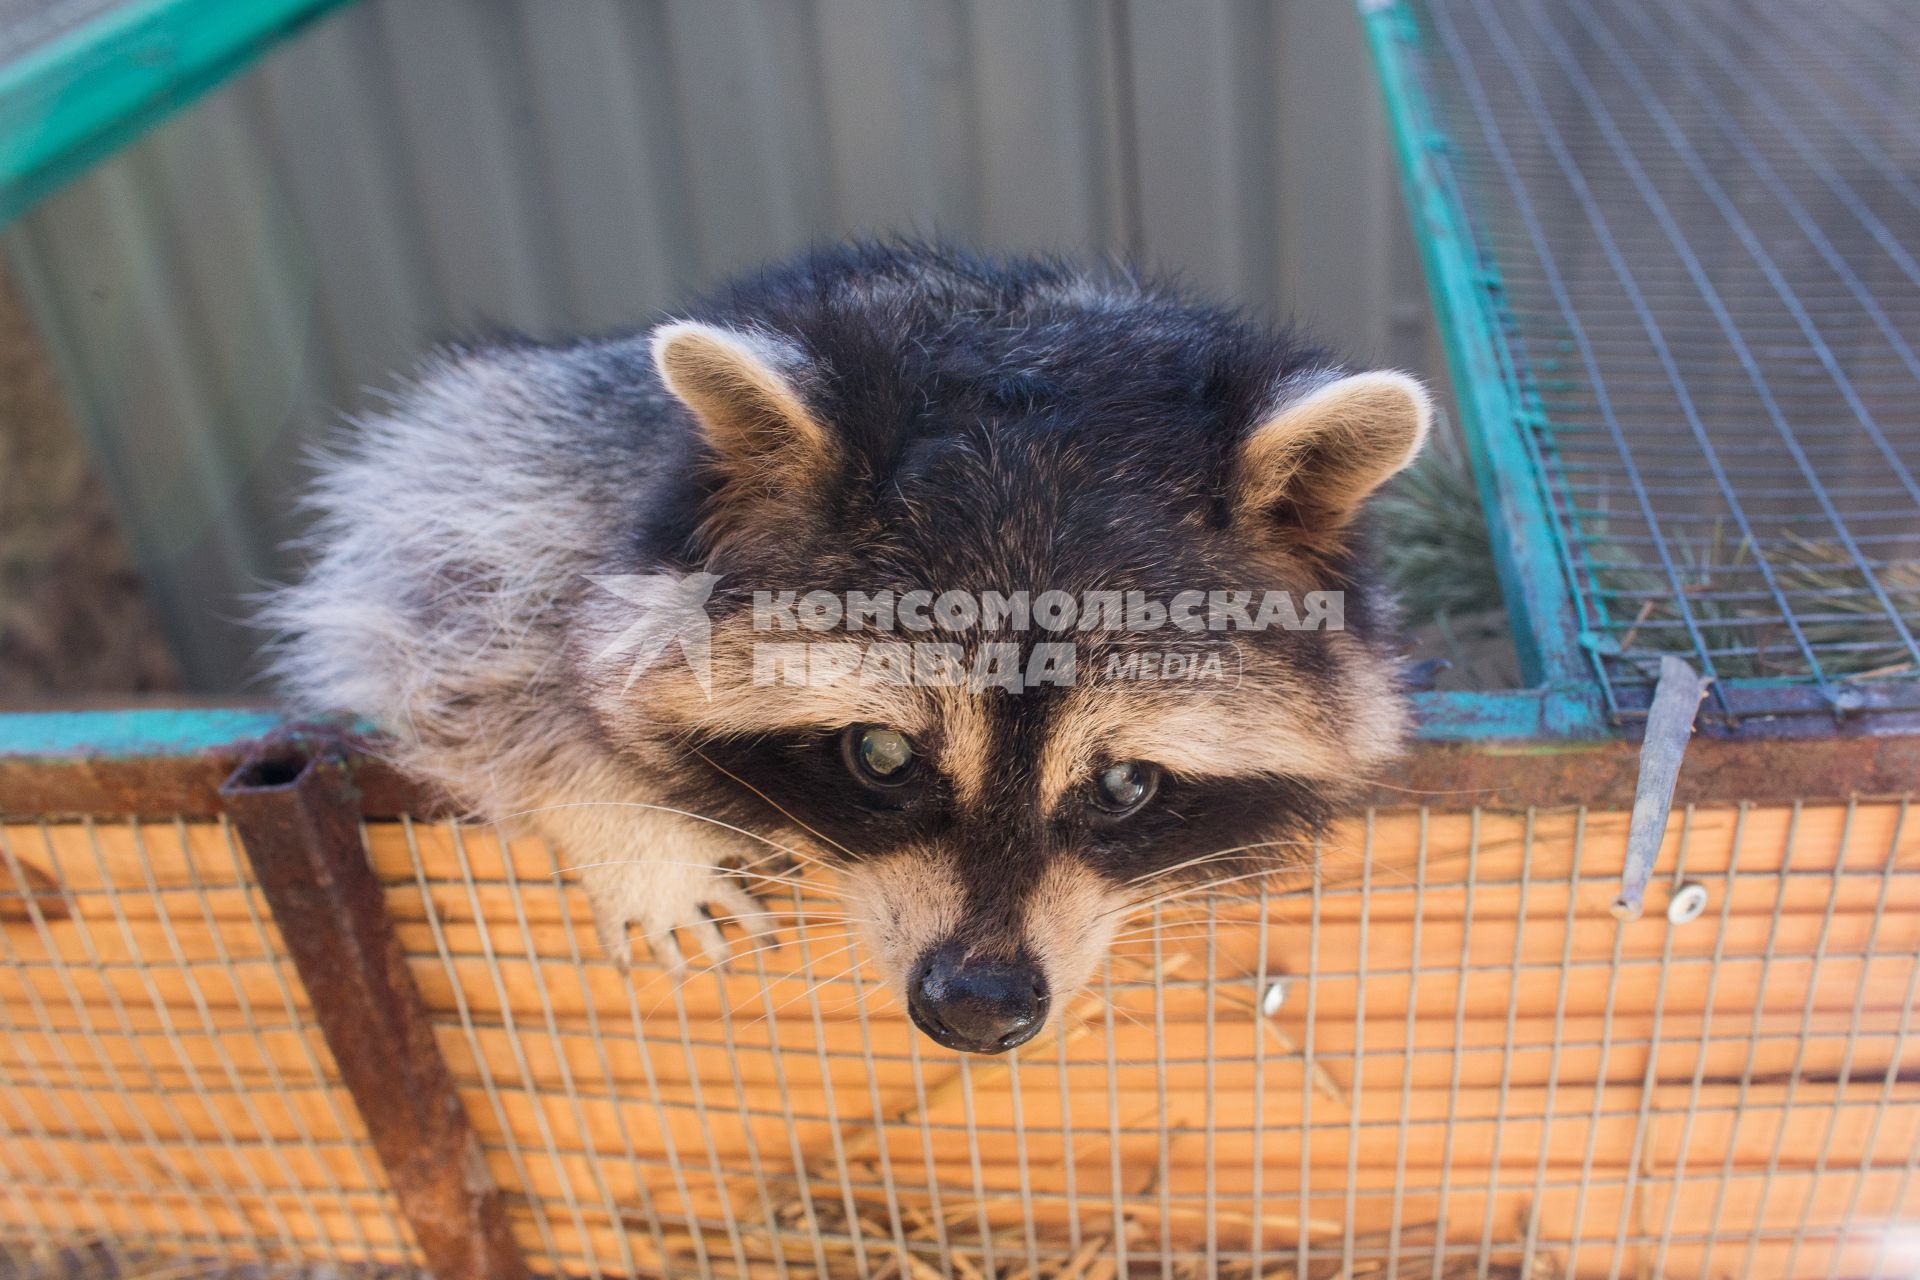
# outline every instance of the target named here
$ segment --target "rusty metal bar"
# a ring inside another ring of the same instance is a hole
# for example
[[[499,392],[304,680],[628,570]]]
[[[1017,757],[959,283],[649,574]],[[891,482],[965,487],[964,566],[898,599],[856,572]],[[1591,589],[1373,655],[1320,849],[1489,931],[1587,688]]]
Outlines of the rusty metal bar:
[[[307,734],[314,726],[284,723],[265,714],[248,718],[244,736],[230,738],[215,730],[201,737],[159,742],[68,741],[37,748],[11,746],[0,734],[0,815],[212,818],[223,810],[218,788],[264,732]],[[1386,808],[1427,803],[1518,811],[1530,806],[1584,805],[1609,808],[1631,806],[1639,776],[1640,744],[1631,737],[1577,741],[1517,737],[1493,739],[1434,739],[1417,741],[1391,777],[1362,796],[1360,804]],[[1674,804],[1823,802],[1910,795],[1920,774],[1920,733],[1858,733],[1843,725],[1828,736],[1732,739],[1698,733],[1687,748],[1687,767],[1676,783]],[[362,818],[451,816],[459,809],[426,785],[386,765],[379,740],[346,733]]]
[[[386,910],[383,891],[366,857],[359,830],[359,805],[343,742],[322,737],[285,737],[267,741],[234,772],[219,791],[308,995],[311,1006],[430,1270],[440,1280],[525,1280],[526,1267],[449,1071],[437,1048],[427,1011]]]

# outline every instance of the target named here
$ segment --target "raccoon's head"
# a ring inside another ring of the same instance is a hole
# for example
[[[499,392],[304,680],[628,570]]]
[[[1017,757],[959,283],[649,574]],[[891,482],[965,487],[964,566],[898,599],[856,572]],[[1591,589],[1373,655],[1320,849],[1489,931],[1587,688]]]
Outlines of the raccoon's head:
[[[731,310],[653,331],[654,365],[704,440],[700,527],[686,565],[715,574],[707,687],[676,661],[596,692],[596,706],[615,741],[670,770],[685,804],[805,848],[837,865],[873,956],[919,1026],[943,1046],[992,1054],[1029,1040],[1091,979],[1128,912],[1146,899],[1308,861],[1313,834],[1356,784],[1399,750],[1406,728],[1390,622],[1359,561],[1354,520],[1364,499],[1415,456],[1429,425],[1429,399],[1416,381],[1395,372],[1349,372],[1240,317],[1125,281],[1115,284],[1052,268],[886,257],[803,268],[739,292]]]

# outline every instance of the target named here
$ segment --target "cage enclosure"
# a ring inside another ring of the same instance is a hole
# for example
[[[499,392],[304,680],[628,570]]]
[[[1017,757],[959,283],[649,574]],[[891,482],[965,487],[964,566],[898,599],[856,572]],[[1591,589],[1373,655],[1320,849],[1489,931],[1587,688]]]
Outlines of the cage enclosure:
[[[1920,826],[1908,812],[1920,765],[1920,264],[1920,97],[1910,73],[1920,38],[1897,5],[1553,0],[1362,0],[1359,11],[1522,673],[1521,688],[1414,694],[1421,725],[1409,760],[1319,841],[1317,870],[1222,896],[1171,898],[1129,923],[1103,976],[1050,1034],[991,1061],[934,1048],[876,986],[822,882],[801,871],[768,879],[779,934],[720,973],[609,965],[553,847],[456,818],[345,726],[287,725],[267,709],[57,712],[0,715],[0,1232],[17,1262],[130,1275],[154,1268],[427,1268],[440,1275],[1003,1277],[1888,1277],[1920,1274]],[[206,68],[227,67],[264,37],[254,28]]]

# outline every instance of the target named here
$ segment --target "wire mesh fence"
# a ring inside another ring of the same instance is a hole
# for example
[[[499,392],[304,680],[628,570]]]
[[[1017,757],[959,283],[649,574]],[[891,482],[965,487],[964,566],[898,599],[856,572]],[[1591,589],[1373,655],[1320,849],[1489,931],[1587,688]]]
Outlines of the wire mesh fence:
[[[1635,0],[1425,0],[1414,8],[1423,73],[1480,246],[1528,408],[1520,428],[1548,491],[1585,645],[1616,719],[1642,712],[1661,652],[1683,653],[1718,678],[1709,712],[1718,717],[1920,709],[1920,354],[1920,185],[1920,88],[1910,73],[1920,42],[1910,12],[1879,0],[1812,6],[1781,0],[1717,0],[1674,7]]]
[[[1377,811],[1327,840],[1320,873],[1237,898],[1171,903],[1128,925],[1106,978],[1068,1006],[1058,1030],[1003,1059],[962,1058],[925,1042],[865,967],[828,886],[786,877],[762,887],[783,921],[773,945],[678,981],[645,964],[624,975],[604,961],[553,850],[485,828],[423,822],[369,823],[365,843],[445,1056],[530,1264],[537,1272],[690,1276],[1902,1276],[1920,1266],[1920,1047],[1913,1026],[1920,972],[1920,832],[1900,801],[1839,806],[1697,808],[1677,815],[1660,866],[1709,897],[1693,922],[1612,920],[1627,820],[1615,811]],[[1,1235],[50,1251],[84,1239],[138,1257],[409,1262],[414,1256],[278,948],[225,827],[57,823],[4,829],[12,883],[33,885],[0,925]]]
[[[335,1081],[331,1059],[242,856],[225,825],[185,822],[152,826],[90,823],[7,827],[0,839],[0,1050],[0,1171],[7,1233],[55,1258],[77,1240],[93,1241],[116,1271],[140,1270],[141,1259],[226,1257],[405,1262],[413,1256],[407,1231],[392,1209],[350,1096]]]

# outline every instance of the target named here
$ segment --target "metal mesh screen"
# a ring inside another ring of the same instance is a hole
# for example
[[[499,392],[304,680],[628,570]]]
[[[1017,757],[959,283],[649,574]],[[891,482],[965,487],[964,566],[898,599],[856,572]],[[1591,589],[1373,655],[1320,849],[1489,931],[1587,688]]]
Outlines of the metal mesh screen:
[[[1606,914],[1624,858],[1625,814],[1377,812],[1328,841],[1322,874],[1239,899],[1170,901],[1126,928],[1108,979],[1069,1007],[1062,1031],[998,1060],[964,1058],[931,1046],[855,959],[840,906],[807,881],[761,886],[785,917],[777,945],[677,984],[646,964],[624,976],[600,959],[580,903],[545,844],[449,824],[369,824],[367,845],[453,1072],[534,1270],[586,1275],[956,1277],[1904,1276],[1920,1268],[1920,991],[1920,831],[1901,802],[1840,807],[1705,808],[1677,813],[1661,867],[1708,892],[1705,914],[1678,925],[1657,914],[1623,927]],[[0,965],[0,1236],[51,1247],[81,1236],[133,1255],[404,1260],[403,1238],[296,991],[282,988],[273,942],[219,825],[59,826],[8,830],[9,867],[39,883],[35,919],[7,916]]]
[[[932,1048],[858,966],[834,900],[795,883],[765,886],[794,915],[778,946],[679,985],[646,968],[628,985],[598,959],[549,849],[446,826],[370,830],[404,935],[425,941],[421,976],[503,1184],[528,1192],[516,1215],[531,1255],[601,1273],[657,1266],[674,1274],[989,1275],[1174,1275],[1541,1274],[1773,1274],[1900,1272],[1920,1261],[1885,1224],[1920,1219],[1920,1188],[1909,1179],[1920,1134],[1920,1094],[1890,1068],[1909,1063],[1920,932],[1920,848],[1900,806],[1688,814],[1663,865],[1707,888],[1715,909],[1692,926],[1616,926],[1606,912],[1624,849],[1621,814],[1379,814],[1324,849],[1324,875],[1250,899],[1169,904],[1128,930],[1107,983],[1070,1007],[1063,1035],[997,1063]]]
[[[335,1082],[332,1060],[243,857],[225,824],[46,824],[0,827],[0,1234],[36,1250],[43,1266],[86,1245],[106,1274],[150,1273],[156,1261],[343,1260],[406,1263],[415,1255],[348,1093]]]
[[[1484,254],[1529,413],[1520,428],[1548,490],[1583,633],[1615,718],[1643,711],[1660,653],[1679,652],[1719,678],[1709,716],[1920,709],[1920,262],[1920,80],[1920,26],[1904,6],[1872,0],[1813,5],[1781,0],[1664,5],[1642,0],[1424,0],[1415,8],[1428,86]]]

